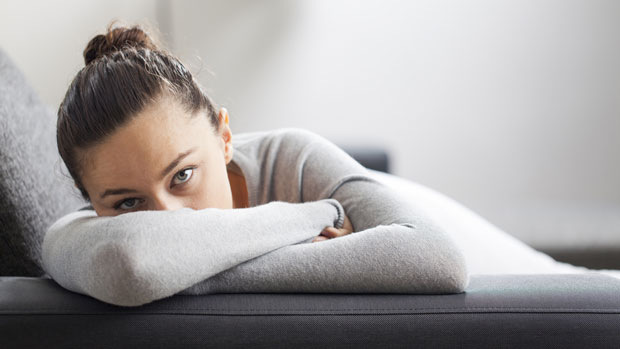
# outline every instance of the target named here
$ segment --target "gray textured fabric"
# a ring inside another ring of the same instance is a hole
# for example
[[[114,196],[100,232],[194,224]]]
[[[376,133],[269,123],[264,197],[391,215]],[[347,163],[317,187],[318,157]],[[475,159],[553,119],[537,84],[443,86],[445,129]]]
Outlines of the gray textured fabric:
[[[72,191],[72,182],[61,174],[64,165],[58,155],[55,136],[56,117],[51,108],[41,102],[18,68],[2,49],[0,49],[0,275],[25,276],[42,276],[44,272],[41,267],[41,244],[45,231],[54,221],[84,204],[77,191]]]
[[[318,202],[299,204],[274,201],[254,208],[227,210],[215,208],[196,210],[185,208],[175,211],[139,211],[111,217],[99,217],[91,210],[75,212],[64,217],[52,226],[45,238],[43,256],[46,270],[53,279],[67,289],[92,296],[108,303],[125,306],[136,306],[169,296],[235,265],[281,247],[299,242],[314,235],[326,226],[332,226],[343,219],[343,209],[336,200],[326,199]]]
[[[183,209],[175,211],[137,211],[110,217],[99,217],[94,210],[73,212],[55,223],[47,232],[43,246],[44,267],[51,277],[64,287],[113,304],[128,306],[140,305],[175,294],[203,294],[217,292],[307,292],[458,293],[463,291],[469,282],[464,256],[445,231],[411,207],[406,199],[369,175],[366,169],[327,139],[304,129],[287,128],[233,135],[233,159],[228,167],[243,174],[248,184],[249,208],[226,210],[211,208],[200,210]],[[354,234],[319,242],[310,243],[336,216],[336,211],[322,200],[343,207],[354,228]]]
[[[271,293],[211,294],[203,296],[176,296],[139,307],[117,307],[65,290],[49,279],[35,278],[0,277],[0,337],[5,348],[195,348],[434,348],[620,348],[620,280],[595,273],[582,274],[508,275],[473,275],[465,293],[446,295],[364,294],[276,294]]]

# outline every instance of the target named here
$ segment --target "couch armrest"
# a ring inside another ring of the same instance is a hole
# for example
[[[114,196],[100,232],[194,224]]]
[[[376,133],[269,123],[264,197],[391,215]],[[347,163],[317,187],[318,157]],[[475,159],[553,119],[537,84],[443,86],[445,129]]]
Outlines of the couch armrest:
[[[230,348],[239,347],[311,347],[328,346],[393,347],[442,346],[586,347],[620,345],[620,280],[596,273],[574,274],[498,275],[472,275],[466,293],[441,295],[403,294],[214,294],[196,296],[176,295],[138,307],[118,307],[64,289],[49,278],[13,277],[0,277],[0,336],[4,347],[91,347],[176,347],[187,348],[214,345]]]
[[[363,166],[370,169],[383,172],[390,173],[391,170],[390,165],[390,157],[386,148],[378,146],[362,146],[344,145],[340,144],[339,147]]]

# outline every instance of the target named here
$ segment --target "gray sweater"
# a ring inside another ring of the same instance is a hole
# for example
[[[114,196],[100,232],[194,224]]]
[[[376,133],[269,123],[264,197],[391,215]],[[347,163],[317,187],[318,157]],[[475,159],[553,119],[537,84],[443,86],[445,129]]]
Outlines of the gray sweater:
[[[233,158],[227,167],[243,175],[247,183],[250,207],[238,209],[207,208],[200,210],[185,208],[174,211],[137,211],[109,217],[99,217],[91,207],[67,214],[48,228],[42,245],[42,260],[45,271],[64,288],[121,306],[137,306],[177,294],[192,295],[215,293],[305,292],[328,293],[461,293],[468,286],[469,277],[463,254],[445,231],[411,207],[406,198],[369,176],[366,169],[337,146],[318,134],[300,128],[282,128],[277,130],[235,134],[233,138]],[[353,234],[318,242],[310,243],[327,226],[342,227],[344,211],[354,228]]]

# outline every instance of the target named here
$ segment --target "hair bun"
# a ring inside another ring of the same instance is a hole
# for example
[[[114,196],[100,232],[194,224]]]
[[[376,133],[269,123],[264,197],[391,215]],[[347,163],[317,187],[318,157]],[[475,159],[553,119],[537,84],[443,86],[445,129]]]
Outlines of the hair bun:
[[[126,47],[145,48],[152,50],[157,50],[159,49],[155,43],[147,33],[137,25],[130,27],[122,27],[112,28],[114,22],[109,25],[106,35],[100,34],[91,39],[83,52],[84,60],[86,65],[96,59],[111,53],[121,50]]]

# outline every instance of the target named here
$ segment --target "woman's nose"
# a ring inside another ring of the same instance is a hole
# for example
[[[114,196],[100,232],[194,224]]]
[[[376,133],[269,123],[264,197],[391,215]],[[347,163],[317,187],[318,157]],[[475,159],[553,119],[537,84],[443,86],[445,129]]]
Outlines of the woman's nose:
[[[166,196],[162,197],[157,197],[152,199],[153,205],[153,210],[175,210],[183,208],[183,202],[179,199],[172,196]]]

